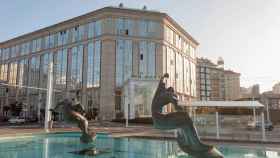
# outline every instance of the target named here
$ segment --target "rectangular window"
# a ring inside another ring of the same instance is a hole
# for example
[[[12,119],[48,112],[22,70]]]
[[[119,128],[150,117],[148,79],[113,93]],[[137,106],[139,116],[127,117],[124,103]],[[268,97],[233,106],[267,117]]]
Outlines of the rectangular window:
[[[183,72],[184,74],[183,69],[183,59],[182,55],[177,52],[176,55],[176,73],[178,76],[176,79],[176,89],[177,91],[182,93],[183,91]]]
[[[55,87],[59,89],[63,89],[66,88],[66,80],[67,64],[67,49],[60,49],[54,56],[54,61],[55,83]]]
[[[175,54],[174,50],[168,47],[167,48],[167,72],[169,75],[168,82],[169,86],[175,87],[176,86],[175,83],[176,82],[175,79],[175,62],[174,64],[175,58]]]
[[[72,31],[72,40],[70,41],[74,42],[78,41],[79,37],[79,26],[77,26],[71,29]]]
[[[73,47],[71,50],[71,88],[73,89],[77,89],[81,88],[82,84],[82,80],[83,64],[83,45],[81,45],[77,47]]]
[[[42,40],[43,39],[39,38],[37,39],[36,40],[36,51],[40,51],[42,46]]]
[[[40,87],[43,88],[47,88],[48,75],[48,71],[50,70],[48,70],[50,62],[53,60],[52,57],[52,53],[44,53],[42,56],[41,54],[40,61],[41,59],[40,64],[41,62],[40,67]]]
[[[28,77],[27,79],[28,75],[28,61],[27,59],[23,59],[21,60],[20,60],[18,68],[19,69],[18,72],[18,85],[21,86],[27,86],[28,80],[27,81]],[[26,88],[23,88],[19,87],[19,95],[25,95],[26,93]]]
[[[16,56],[18,56],[20,52],[21,48],[21,45],[16,45]]]
[[[12,62],[14,63],[10,63],[9,78],[9,82],[8,83],[12,85],[16,85],[17,77],[17,67],[18,69],[17,65],[18,66],[17,62]]]
[[[160,23],[155,21],[148,21],[147,30],[147,34],[151,37],[159,37]]]
[[[2,57],[3,55],[3,60],[8,60],[10,57],[10,48],[4,48],[2,54],[3,54]]]
[[[100,64],[101,46],[101,42],[99,41],[94,42],[96,43],[89,43],[88,46],[88,56],[87,61],[88,59],[87,72],[87,86],[88,88],[95,87],[99,87],[100,85]]]
[[[139,76],[142,78],[154,78],[155,76],[155,58],[156,44],[153,42],[141,41],[139,46],[140,50],[140,55]]]
[[[32,45],[31,50],[32,53],[36,52],[36,40],[32,40],[31,45]]]
[[[116,30],[117,34],[122,35],[132,36],[133,34],[133,25],[134,21],[130,19],[122,18],[118,18],[116,24]]]
[[[85,25],[81,25],[80,24],[79,29],[78,33],[79,31],[79,35],[78,40],[80,41],[84,39],[85,31]]]
[[[184,77],[183,82],[184,80],[184,92],[187,94],[189,94],[190,86],[190,82],[189,67],[189,62],[187,58],[182,59],[184,60]]]
[[[127,81],[132,75],[132,41],[130,40],[117,40],[116,53],[116,85],[117,87],[121,87],[125,81]]]
[[[148,32],[147,27],[148,29],[148,21],[146,20],[140,20],[139,23],[139,28],[138,26],[139,30],[139,35],[143,37],[147,37],[148,33],[146,32]]]
[[[101,41],[96,41],[95,44],[94,49],[95,47],[94,60],[94,79],[93,83],[94,87],[100,87],[100,75],[101,69],[100,71],[101,65]]]
[[[102,33],[102,20],[99,20],[95,22],[95,29],[94,33],[95,37],[100,36]]]
[[[55,35],[53,34],[49,36],[49,48],[54,48],[55,46]]]
[[[89,88],[93,87],[93,83],[94,71],[94,42],[93,44],[92,42],[88,44],[88,48],[86,49],[88,49],[87,53],[88,51],[87,64],[88,64],[87,67],[87,88]]]
[[[58,41],[58,46],[60,46],[64,45],[68,43],[69,34],[69,30],[65,30],[61,31],[57,33]]]
[[[0,80],[5,81],[7,81],[8,69],[8,64],[1,64],[1,69]]]
[[[88,24],[88,39],[95,37],[94,36],[95,22],[92,22]]]
[[[50,36],[46,36],[44,37],[45,43],[45,49],[51,48],[50,47]]]
[[[37,87],[39,86],[40,66],[40,60],[39,56],[33,56],[29,61],[29,74],[28,85],[32,87]],[[34,89],[30,90],[31,93],[35,93],[39,90],[35,90]]]

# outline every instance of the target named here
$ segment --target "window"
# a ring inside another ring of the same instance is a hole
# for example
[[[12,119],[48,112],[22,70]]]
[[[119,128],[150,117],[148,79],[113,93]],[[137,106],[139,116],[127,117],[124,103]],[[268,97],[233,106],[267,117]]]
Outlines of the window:
[[[185,93],[189,94],[190,92],[190,73],[189,64],[189,60],[186,58],[184,58],[184,81]],[[201,82],[204,81],[203,79]]]
[[[170,86],[174,87],[176,86],[175,83],[175,62],[174,64],[175,60],[175,53],[172,48],[167,47],[167,72],[169,75],[169,79],[167,80],[169,85]]]
[[[29,61],[29,74],[28,85],[32,87],[38,87],[39,85],[40,68],[40,60],[39,56],[33,56]],[[32,89],[30,90],[31,94],[32,92],[34,93],[38,91],[36,90]]]
[[[27,59],[23,59],[19,61],[18,70],[19,68],[18,73],[18,85],[21,86],[27,86],[28,80],[27,81],[28,77],[27,79],[28,75],[28,61]],[[26,88],[23,88],[19,87],[19,94],[22,95],[26,94]]]
[[[25,55],[29,53],[30,43],[31,42],[27,42],[22,44],[21,43],[20,55]]]
[[[122,35],[127,35],[132,36],[133,34],[133,25],[134,21],[129,19],[121,18],[119,18],[115,21],[117,21],[116,24],[116,30],[117,34]]]
[[[184,74],[183,69],[183,57],[178,53],[176,53],[176,73],[178,76],[176,79],[176,89],[177,91],[182,93],[183,91],[183,72]]]
[[[9,78],[9,82],[8,83],[12,85],[16,85],[17,77],[17,66],[18,66],[17,62],[13,62],[11,63],[10,63]]]
[[[55,35],[53,34],[49,36],[49,48],[54,48],[55,46]]]
[[[87,64],[88,64],[87,67],[87,88],[89,88],[93,87],[93,82],[94,70],[93,72],[94,66],[94,42],[93,44],[92,42],[88,44],[88,49],[87,53],[88,51]]]
[[[66,80],[67,64],[67,49],[60,49],[54,56],[54,61],[55,83],[55,88],[61,89],[66,88]]]
[[[92,22],[88,24],[88,39],[95,37],[94,36],[95,22]]]
[[[100,85],[100,41],[96,41],[95,43],[89,43],[88,46],[88,59],[87,57],[88,62],[87,71],[87,86],[88,88],[95,87],[99,87]]]
[[[195,49],[194,47],[190,46],[190,55],[194,60],[196,58]]]
[[[31,51],[32,53],[36,52],[36,40],[32,40],[32,41],[31,45],[32,43]]]
[[[10,56],[10,48],[4,48],[2,54],[3,61],[4,60],[8,60]]]
[[[148,25],[146,26],[148,26],[147,31],[149,36],[152,37],[159,37],[160,23],[155,21],[148,21]]]
[[[190,65],[190,73],[191,83],[190,81],[191,85],[191,95],[194,96],[196,95],[196,69],[195,64],[191,62]]]
[[[42,40],[43,39],[39,38],[37,39],[36,40],[36,51],[40,51],[42,46]]]
[[[79,29],[78,33],[79,31],[78,35],[79,33],[78,37],[79,42],[80,41],[84,39],[85,29],[85,25],[81,25],[80,24]]]
[[[95,37],[98,36],[100,36],[102,33],[102,22],[103,21],[99,20],[95,22],[95,28],[94,26],[95,30],[94,33]]]
[[[65,30],[61,31],[57,33],[58,41],[58,46],[64,45],[67,44],[68,37],[69,33],[69,30]]]
[[[46,36],[44,37],[45,43],[45,49],[51,48],[50,47],[50,36]]]
[[[82,84],[82,80],[83,64],[83,45],[81,45],[77,47],[73,47],[71,50],[71,71],[70,87],[73,89],[77,89],[81,88]]]
[[[0,79],[0,80],[5,81],[7,81],[8,69],[8,64],[2,64],[1,66]]]
[[[100,87],[100,73],[101,69],[100,71],[101,65],[101,41],[96,41],[95,44],[94,48],[95,48],[94,64],[94,79],[93,86],[96,87]]]
[[[16,45],[16,56],[18,56],[20,52],[21,46],[22,45]]]
[[[47,88],[48,76],[48,72],[49,64],[52,60],[52,53],[43,53],[45,54],[41,55],[40,64],[41,62],[40,69],[41,69],[40,72],[40,87],[43,88]]]
[[[148,33],[146,32],[148,32],[147,27],[148,29],[148,21],[146,20],[140,20],[139,23],[139,35],[143,37],[147,37]]]
[[[132,41],[130,40],[117,40],[116,53],[116,85],[117,87],[121,87],[125,81],[129,79],[132,75]]]
[[[140,69],[139,76],[142,78],[154,78],[155,76],[155,50],[156,52],[155,43],[153,42],[141,41],[139,45],[140,49],[140,59],[139,71]]]

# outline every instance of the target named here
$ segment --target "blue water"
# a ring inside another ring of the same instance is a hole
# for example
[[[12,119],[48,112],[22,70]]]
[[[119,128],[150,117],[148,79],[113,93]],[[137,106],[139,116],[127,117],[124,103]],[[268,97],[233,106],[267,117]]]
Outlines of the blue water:
[[[145,139],[127,138],[116,138],[114,139],[109,136],[103,134],[99,134],[95,142],[91,144],[82,144],[79,139],[80,133],[63,133],[61,134],[57,134],[37,135],[32,137],[8,139],[0,139],[0,158],[191,158],[179,150],[176,141],[166,141]],[[280,158],[280,153],[262,149],[249,149],[233,146],[224,146],[222,147],[218,147],[225,156],[225,158]],[[94,156],[90,155],[93,148],[100,152]],[[92,149],[88,151],[84,149]]]

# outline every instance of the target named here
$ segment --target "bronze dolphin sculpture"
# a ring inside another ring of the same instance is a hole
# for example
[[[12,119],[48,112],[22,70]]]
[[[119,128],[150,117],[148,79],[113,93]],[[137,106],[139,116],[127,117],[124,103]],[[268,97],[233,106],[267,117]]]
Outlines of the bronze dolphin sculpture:
[[[178,100],[173,88],[171,87],[167,88],[165,87],[164,78],[168,78],[169,76],[168,74],[164,74],[161,78],[153,99],[152,102],[152,115],[153,123],[155,128],[163,130],[167,130],[176,129],[177,135],[176,139],[179,147],[183,151],[191,156],[195,158],[223,158],[224,156],[213,146],[202,143],[199,138],[196,130],[191,119],[187,113],[183,111],[182,107],[178,106]],[[177,112],[173,112],[166,114],[162,114],[162,108],[169,103],[173,105],[176,111]]]

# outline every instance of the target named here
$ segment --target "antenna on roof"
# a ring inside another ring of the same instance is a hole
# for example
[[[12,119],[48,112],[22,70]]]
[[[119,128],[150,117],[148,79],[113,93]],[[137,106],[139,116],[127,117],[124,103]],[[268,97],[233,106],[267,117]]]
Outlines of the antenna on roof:
[[[120,3],[119,6],[119,8],[123,8],[123,3]]]
[[[147,10],[147,6],[145,4],[142,9],[145,10]]]

